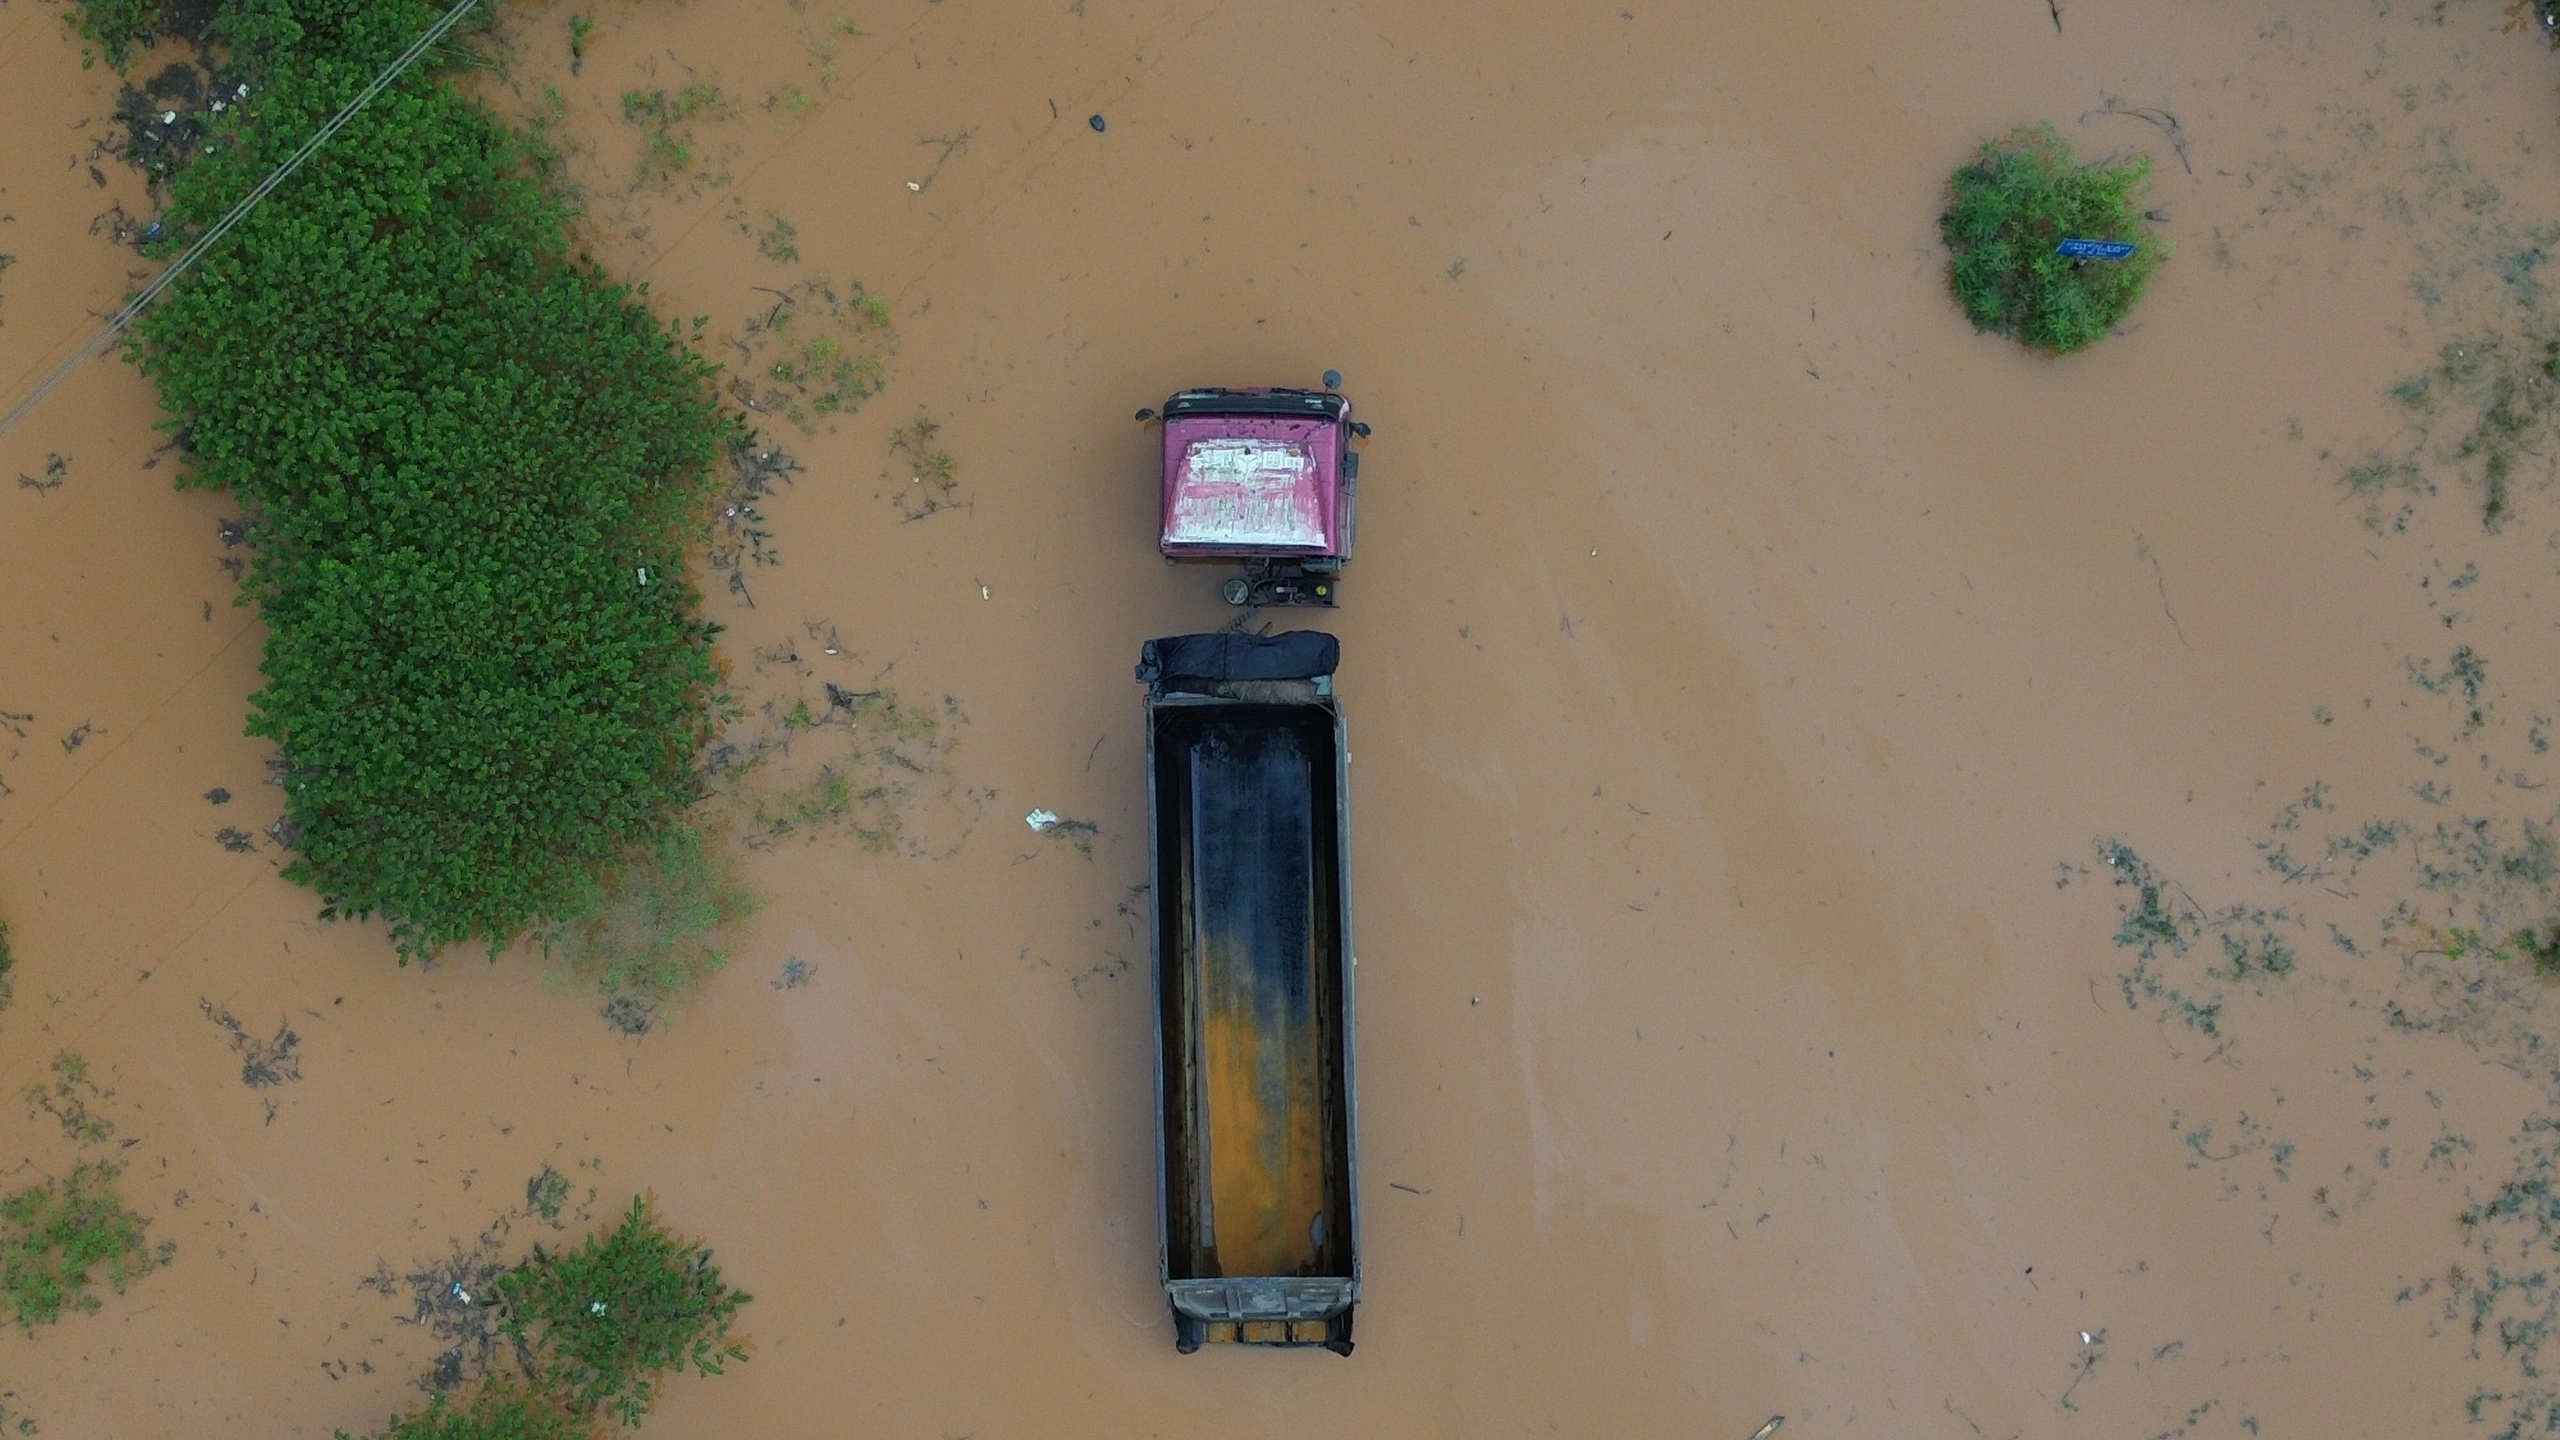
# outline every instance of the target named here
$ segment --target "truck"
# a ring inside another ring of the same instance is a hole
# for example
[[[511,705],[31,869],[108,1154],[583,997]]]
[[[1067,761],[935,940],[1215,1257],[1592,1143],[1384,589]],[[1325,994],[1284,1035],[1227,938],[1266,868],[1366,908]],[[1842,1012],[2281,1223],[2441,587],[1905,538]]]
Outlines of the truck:
[[[1171,394],[1161,410],[1140,409],[1139,423],[1162,421],[1159,550],[1169,564],[1200,562],[1240,564],[1244,569],[1221,587],[1225,599],[1234,606],[1336,606],[1341,573],[1356,544],[1360,456],[1352,443],[1371,434],[1368,424],[1352,419],[1350,400],[1327,388],[1196,388]]]
[[[1323,1347],[1348,1356],[1361,1285],[1354,1060],[1348,729],[1332,684],[1341,648],[1334,636],[1301,630],[1266,636],[1232,631],[1156,638],[1142,648],[1148,790],[1153,995],[1159,1032],[1155,1061],[1161,1276],[1181,1353],[1208,1343]]]

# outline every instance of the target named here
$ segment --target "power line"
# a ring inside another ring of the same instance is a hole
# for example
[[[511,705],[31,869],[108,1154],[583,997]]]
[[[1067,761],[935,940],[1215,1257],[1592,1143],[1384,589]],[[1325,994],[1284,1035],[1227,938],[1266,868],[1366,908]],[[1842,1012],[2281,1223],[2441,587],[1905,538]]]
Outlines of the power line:
[[[0,435],[4,435],[81,365],[96,355],[153,301],[237,225],[275,189],[449,31],[479,2],[475,0],[461,0],[215,225],[209,229],[32,392],[0,419]]]

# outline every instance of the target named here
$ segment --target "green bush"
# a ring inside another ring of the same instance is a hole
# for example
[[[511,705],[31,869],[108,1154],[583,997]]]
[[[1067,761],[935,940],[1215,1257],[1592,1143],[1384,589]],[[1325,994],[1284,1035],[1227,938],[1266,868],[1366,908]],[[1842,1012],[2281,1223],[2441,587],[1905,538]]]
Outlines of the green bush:
[[[118,1167],[110,1161],[78,1164],[62,1182],[46,1181],[0,1199],[0,1301],[24,1330],[56,1321],[66,1309],[92,1313],[101,1305],[91,1288],[95,1274],[103,1269],[105,1282],[120,1293],[129,1281],[168,1263],[174,1248],[165,1242],[155,1249],[144,1238],[149,1221],[126,1208],[115,1189]]]
[[[5,917],[0,917],[0,1010],[5,1010],[14,998],[14,983],[10,974],[14,964],[14,955],[9,942],[9,927]]]
[[[2023,127],[1983,144],[1972,160],[1953,174],[1940,232],[1952,255],[1951,278],[1954,293],[1978,330],[2014,335],[2030,347],[2066,354],[2101,338],[2138,301],[2164,253],[2145,216],[2140,199],[2151,167],[2144,156],[2113,165],[2078,165],[2067,142],[2049,125]],[[2138,249],[2122,262],[2072,260],[2055,253],[2064,238],[2133,242]]]
[[[579,1416],[605,1412],[625,1426],[637,1425],[650,1408],[663,1375],[690,1367],[703,1374],[720,1374],[728,1361],[746,1358],[745,1345],[728,1339],[733,1316],[751,1297],[725,1285],[704,1246],[672,1237],[651,1212],[644,1197],[636,1197],[622,1223],[607,1234],[592,1235],[575,1251],[553,1253],[536,1243],[530,1258],[497,1282],[498,1297],[507,1310],[501,1329],[529,1357],[534,1383]]]
[[[281,746],[297,856],[285,873],[320,893],[325,915],[384,916],[403,960],[476,938],[495,951],[534,922],[575,918],[599,875],[646,853],[689,800],[717,671],[684,561],[717,489],[711,465],[734,432],[712,395],[713,366],[572,247],[567,211],[537,183],[543,154],[436,73],[413,72],[383,93],[141,320],[136,351],[191,462],[184,483],[230,491],[249,512],[253,558],[243,586],[270,630],[248,730]],[[220,216],[437,17],[426,0],[232,0],[219,25],[256,84],[250,102],[211,118],[210,149],[176,181],[165,248],[181,247]]]
[[[370,1440],[593,1440],[593,1427],[538,1392],[507,1381],[492,1380],[463,1402],[440,1393],[421,1414],[393,1420]],[[337,1440],[351,1440],[345,1431],[337,1431]]]
[[[125,68],[135,47],[151,45],[161,20],[162,0],[85,0],[64,13],[64,19],[120,72]],[[93,63],[96,55],[84,55],[84,68]]]

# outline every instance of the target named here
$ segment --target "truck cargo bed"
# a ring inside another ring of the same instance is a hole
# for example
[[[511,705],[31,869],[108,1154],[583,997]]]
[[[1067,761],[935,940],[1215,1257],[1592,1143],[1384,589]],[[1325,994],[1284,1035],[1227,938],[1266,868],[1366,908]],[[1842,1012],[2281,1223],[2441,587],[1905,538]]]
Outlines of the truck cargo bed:
[[[1163,1270],[1183,1349],[1205,1340],[1327,1345],[1346,1352],[1357,1280],[1353,1158],[1343,730],[1329,685],[1305,678],[1221,682],[1218,693],[1160,693],[1149,698],[1164,1185]]]

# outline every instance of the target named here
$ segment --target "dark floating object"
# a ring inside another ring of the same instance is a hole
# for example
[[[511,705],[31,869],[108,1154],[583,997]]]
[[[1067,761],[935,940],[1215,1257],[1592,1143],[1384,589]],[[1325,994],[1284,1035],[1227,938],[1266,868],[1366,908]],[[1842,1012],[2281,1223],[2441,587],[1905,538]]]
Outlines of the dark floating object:
[[[1338,389],[1341,383],[1342,376],[1338,370],[1329,369],[1323,373],[1322,382],[1328,390]]]
[[[1105,118],[1101,114],[1097,113],[1089,117],[1089,125],[1096,132],[1103,132],[1106,128]]]

